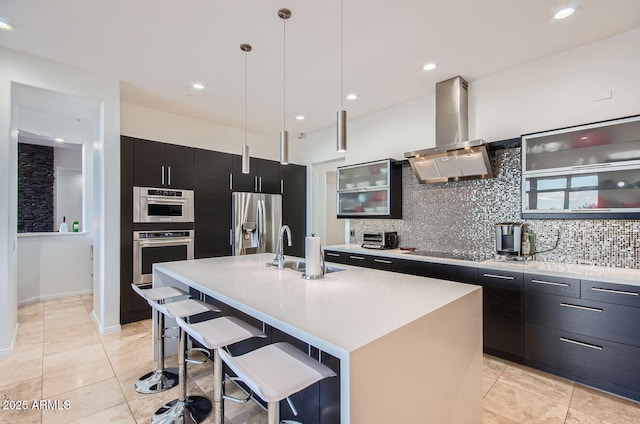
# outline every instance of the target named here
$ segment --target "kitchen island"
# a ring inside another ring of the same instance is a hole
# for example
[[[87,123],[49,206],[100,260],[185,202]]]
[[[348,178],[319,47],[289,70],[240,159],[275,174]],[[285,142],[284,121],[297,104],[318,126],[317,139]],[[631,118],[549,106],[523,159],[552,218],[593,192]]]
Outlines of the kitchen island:
[[[273,253],[174,262],[154,265],[153,278],[154,286],[175,286],[194,289],[339,359],[340,422],[344,424],[405,422],[410,423],[482,423],[482,294],[480,287],[408,275],[395,275],[379,271],[344,265],[340,271],[329,273],[321,280],[304,280],[301,272],[287,268],[280,270],[264,265],[273,259]]]

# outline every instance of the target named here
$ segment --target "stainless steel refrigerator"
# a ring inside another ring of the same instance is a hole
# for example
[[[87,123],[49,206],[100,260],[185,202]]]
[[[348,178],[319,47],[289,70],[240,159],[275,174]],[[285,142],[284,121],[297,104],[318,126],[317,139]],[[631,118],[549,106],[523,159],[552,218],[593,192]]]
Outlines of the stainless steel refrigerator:
[[[270,252],[275,253],[277,242],[278,233],[282,223],[282,196],[277,194],[269,194],[242,192],[233,192],[232,197],[232,224],[233,232],[232,237],[233,255],[241,255]]]

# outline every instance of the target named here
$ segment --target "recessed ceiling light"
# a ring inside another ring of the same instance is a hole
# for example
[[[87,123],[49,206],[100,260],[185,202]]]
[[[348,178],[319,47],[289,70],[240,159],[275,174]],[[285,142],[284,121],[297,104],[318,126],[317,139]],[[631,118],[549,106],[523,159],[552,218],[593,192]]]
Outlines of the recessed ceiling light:
[[[199,83],[195,83],[191,86],[195,89],[198,90],[203,90],[205,88],[203,84]]]
[[[359,97],[354,93],[351,93],[346,96],[347,100],[355,100]]]
[[[304,120],[305,118],[305,116],[303,115],[296,115],[295,119],[298,120]]]
[[[436,68],[436,64],[432,63],[430,63],[423,66],[423,70],[428,71],[434,70]]]
[[[568,17],[574,13],[575,9],[568,7],[570,8],[565,8],[559,11],[554,15],[554,19],[559,20],[564,19]]]
[[[61,143],[65,141],[64,140],[63,138],[55,138],[55,142]]]
[[[3,18],[0,18],[0,30],[11,31],[14,29],[14,26],[7,20]]]

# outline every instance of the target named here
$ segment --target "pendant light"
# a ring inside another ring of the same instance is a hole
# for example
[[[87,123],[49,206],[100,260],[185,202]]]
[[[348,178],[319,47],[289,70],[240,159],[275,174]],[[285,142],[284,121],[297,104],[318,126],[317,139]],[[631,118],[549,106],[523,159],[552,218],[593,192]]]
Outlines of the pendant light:
[[[288,132],[286,129],[286,22],[291,16],[291,10],[284,8],[278,10],[278,15],[283,21],[283,128],[280,134],[280,164],[284,165],[288,165]]]
[[[343,106],[343,99],[344,95],[343,84],[343,60],[344,56],[343,39],[343,0],[341,0],[340,3],[340,109],[337,113],[337,152],[347,152],[347,113]]]
[[[244,140],[242,148],[242,174],[250,174],[250,160],[249,147],[247,144],[247,53],[251,51],[252,49],[251,45],[247,44],[241,44],[240,48],[245,54],[245,61],[244,68],[245,72],[244,85]]]

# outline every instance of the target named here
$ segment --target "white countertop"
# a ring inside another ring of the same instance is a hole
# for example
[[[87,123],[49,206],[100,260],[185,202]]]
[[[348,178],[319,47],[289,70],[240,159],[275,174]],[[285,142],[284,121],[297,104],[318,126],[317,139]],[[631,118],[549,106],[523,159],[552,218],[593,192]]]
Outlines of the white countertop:
[[[387,249],[383,250],[367,249],[355,244],[343,244],[345,245],[324,246],[325,249],[350,253],[357,253],[377,256],[457,265],[480,268],[488,268],[498,270],[504,270],[553,276],[574,278],[640,286],[640,270],[587,265],[532,261],[525,262],[505,261],[498,261],[491,259],[483,261],[471,261],[414,255],[399,249]]]
[[[321,280],[306,280],[301,277],[302,273],[291,269],[280,270],[264,265],[273,259],[274,255],[270,253],[242,256],[223,257],[155,264],[154,271],[161,273],[220,300],[225,303],[340,358],[362,346],[481,288],[476,286],[402,274],[391,273],[339,264],[344,271],[329,273]],[[296,260],[288,256],[286,260]]]

